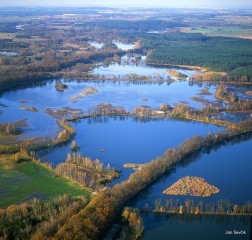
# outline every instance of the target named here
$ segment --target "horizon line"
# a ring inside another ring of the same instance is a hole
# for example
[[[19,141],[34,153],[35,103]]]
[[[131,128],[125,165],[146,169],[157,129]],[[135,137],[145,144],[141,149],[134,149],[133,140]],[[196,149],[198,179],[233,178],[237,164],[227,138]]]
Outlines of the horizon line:
[[[104,8],[123,9],[127,8],[134,9],[197,9],[216,10],[252,10],[252,6],[248,7],[248,6],[237,7],[233,6],[227,7],[209,7],[197,6],[193,7],[179,6],[131,6],[122,5],[118,6],[106,5],[108,6],[102,5],[92,5],[87,4],[87,5],[39,5],[31,5],[33,6],[25,5],[14,5],[16,6],[10,5],[2,6],[0,10],[4,8],[21,8],[19,7],[26,8],[54,8],[58,7],[65,8]]]

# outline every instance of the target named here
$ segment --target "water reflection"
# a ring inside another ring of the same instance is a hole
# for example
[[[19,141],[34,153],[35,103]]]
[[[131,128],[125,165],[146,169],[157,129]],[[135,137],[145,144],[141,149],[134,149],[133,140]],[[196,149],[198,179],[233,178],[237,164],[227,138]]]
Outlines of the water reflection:
[[[144,221],[145,230],[142,239],[147,240],[157,239],[162,240],[172,239],[181,240],[187,239],[200,240],[208,240],[237,239],[246,240],[250,239],[251,216],[235,216],[213,215],[181,215],[163,214],[145,213],[141,215]],[[234,230],[237,231],[243,232],[243,234],[235,234]],[[232,232],[232,234],[227,234],[228,231]]]
[[[124,50],[125,51],[129,50],[133,48],[135,44],[129,44],[116,41],[113,41],[114,44],[120,49]]]

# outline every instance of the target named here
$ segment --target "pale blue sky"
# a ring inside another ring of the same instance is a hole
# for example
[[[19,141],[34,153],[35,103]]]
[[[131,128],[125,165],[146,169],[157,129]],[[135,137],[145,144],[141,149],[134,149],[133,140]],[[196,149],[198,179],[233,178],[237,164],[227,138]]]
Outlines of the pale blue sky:
[[[3,6],[85,6],[103,6],[126,7],[169,7],[180,7],[185,8],[183,7],[190,8],[198,7],[211,8],[243,8],[247,7],[252,8],[252,0],[41,0],[0,0],[0,7]]]

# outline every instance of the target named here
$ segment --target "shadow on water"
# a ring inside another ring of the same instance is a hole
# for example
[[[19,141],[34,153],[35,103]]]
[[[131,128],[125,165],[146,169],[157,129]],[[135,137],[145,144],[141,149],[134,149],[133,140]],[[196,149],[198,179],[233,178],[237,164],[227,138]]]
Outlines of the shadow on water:
[[[161,240],[166,239],[176,239],[180,240],[184,239],[205,240],[212,239],[216,240],[227,239],[242,239],[246,240],[250,239],[250,234],[251,216],[235,216],[213,215],[183,215],[171,214],[143,213],[141,215],[144,220],[145,231],[142,239],[157,239]]]
[[[159,222],[161,222],[164,220],[170,224],[176,224],[177,222],[181,222],[189,224],[191,223],[198,222],[200,223],[204,221],[212,222],[216,224],[224,225],[225,226],[229,226],[232,220],[235,222],[239,221],[244,226],[246,226],[250,224],[250,222],[251,216],[244,215],[242,216],[218,215],[214,215],[208,214],[204,215],[200,214],[199,215],[193,214],[181,214],[157,213],[141,213],[142,217],[148,217],[150,216],[154,218],[155,222],[153,222],[153,228],[157,227],[159,226]]]
[[[41,78],[30,80],[30,79],[17,82],[17,81],[10,82],[6,83],[4,82],[0,82],[0,98],[3,93],[8,92],[14,92],[18,90],[21,90],[29,88],[42,87],[48,84],[51,84],[60,79],[64,82],[88,83],[103,84],[108,84],[120,86],[121,85],[154,85],[161,85],[165,83],[168,86],[174,82],[172,81],[150,81],[152,80],[146,81],[138,80],[130,81],[117,79],[113,80],[109,80],[103,79],[105,80],[87,79],[72,79],[52,78],[47,78],[43,77],[43,78],[39,79]],[[189,84],[189,86],[194,86],[190,84]]]
[[[132,119],[132,121],[136,123],[140,123],[157,122],[165,121],[169,120],[169,122],[178,122],[176,121],[184,122],[188,123],[189,122],[193,124],[199,124],[199,122],[192,120],[177,118],[173,118],[158,116],[157,117],[153,116],[128,116],[122,115],[120,116],[116,115],[114,116],[98,116],[90,117],[87,119],[87,123],[90,124],[103,123],[107,123],[112,119],[118,121],[122,121],[130,119]],[[74,123],[81,123],[82,119],[80,119],[72,121]],[[210,125],[212,124],[202,123],[205,126]]]
[[[107,123],[112,119],[118,121],[123,121],[128,119],[132,119],[133,122],[140,123],[145,123],[155,121],[162,121],[166,120],[166,118],[160,117],[151,117],[145,116],[147,117],[135,116],[125,116],[121,115],[123,116],[102,116],[92,117],[88,118],[87,123],[90,124],[103,123]],[[81,121],[76,121],[74,122],[79,123],[82,121],[80,120]],[[168,119],[171,121],[173,121],[173,119]],[[175,119],[174,121],[176,121]]]
[[[6,92],[14,92],[18,90],[22,90],[24,89],[38,87],[42,87],[49,83],[53,83],[56,79],[57,78],[51,79],[47,79],[44,78],[40,79],[28,80],[18,81],[20,82],[12,81],[14,82],[8,81],[7,85],[5,82],[0,82],[0,98],[2,94]]]

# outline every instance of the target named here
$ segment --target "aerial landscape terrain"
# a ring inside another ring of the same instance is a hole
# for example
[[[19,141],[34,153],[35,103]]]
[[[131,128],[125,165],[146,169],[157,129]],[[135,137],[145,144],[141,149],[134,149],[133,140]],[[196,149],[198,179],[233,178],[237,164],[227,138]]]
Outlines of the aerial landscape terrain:
[[[225,1],[218,5],[196,5],[197,0],[192,1],[195,5],[158,4],[138,6],[131,0],[128,5],[105,4],[101,6],[94,0],[93,4],[48,6],[29,5],[27,0],[22,6],[13,1],[0,5],[0,240],[48,240],[75,240],[172,239],[215,240],[252,239],[252,163],[251,159],[252,137],[252,3],[244,0],[248,5],[226,5]]]

